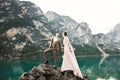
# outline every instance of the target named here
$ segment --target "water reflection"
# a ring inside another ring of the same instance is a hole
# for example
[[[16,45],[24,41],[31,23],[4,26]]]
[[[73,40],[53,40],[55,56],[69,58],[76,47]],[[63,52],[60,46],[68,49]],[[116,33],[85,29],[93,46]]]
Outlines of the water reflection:
[[[26,72],[30,70],[33,66],[36,66],[42,62],[39,61],[41,60],[33,57],[31,58],[22,59],[12,60],[4,60],[0,61],[0,80],[17,80],[20,75],[24,72]]]
[[[116,78],[110,77],[109,79],[98,78],[95,80],[118,80]]]
[[[80,67],[82,68],[82,72],[87,75],[88,75],[90,79],[95,80],[111,80],[111,78],[114,80],[115,79],[116,80],[120,80],[120,75],[119,77],[120,71],[120,64],[119,60],[120,60],[119,56],[112,56],[114,57],[111,56],[109,57],[101,57],[103,58],[99,57],[93,57],[89,58],[87,57],[83,59],[79,59],[79,63],[81,64]]]
[[[120,57],[118,56],[114,56],[104,57],[98,56],[100,57],[77,57],[78,62],[81,70],[83,74],[87,75],[90,79],[91,80],[120,80]],[[44,62],[44,60],[40,57],[33,57],[31,58],[25,58],[16,60],[12,60],[10,61],[6,60],[0,61],[0,80],[17,80],[20,75],[24,72],[30,71],[29,70],[33,67],[39,65],[39,64]],[[61,66],[62,60],[62,58],[60,58],[59,61],[59,66]],[[53,58],[50,58],[50,61],[52,65],[53,63]]]
[[[24,72],[23,69],[20,64],[20,60],[14,60],[14,64],[13,61],[1,61],[0,64],[0,70],[1,68],[0,73],[0,80],[15,80],[16,76],[19,75]],[[15,74],[15,75],[14,76],[14,74]]]
[[[105,60],[108,56],[102,56],[102,57],[99,63],[99,67],[101,67],[101,66]]]

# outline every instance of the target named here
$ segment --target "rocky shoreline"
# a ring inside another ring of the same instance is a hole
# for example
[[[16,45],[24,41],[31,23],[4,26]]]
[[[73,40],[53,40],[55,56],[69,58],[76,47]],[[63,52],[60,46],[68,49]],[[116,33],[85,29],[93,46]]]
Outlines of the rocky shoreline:
[[[61,72],[60,68],[58,67],[53,67],[52,65],[40,64],[40,65],[36,67],[35,65],[29,72],[27,72],[23,73],[19,78],[18,80],[82,80],[82,79],[74,75],[73,71],[67,71]],[[89,79],[85,76],[84,75],[84,80],[88,80]]]

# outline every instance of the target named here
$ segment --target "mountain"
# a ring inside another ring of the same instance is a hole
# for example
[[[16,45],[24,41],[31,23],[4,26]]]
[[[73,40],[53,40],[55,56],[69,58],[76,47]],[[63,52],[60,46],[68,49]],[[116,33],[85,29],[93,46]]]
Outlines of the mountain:
[[[29,1],[9,0],[4,0],[0,1],[0,56],[9,56],[7,57],[16,56],[34,55],[33,54],[44,52],[43,51],[46,47],[47,43],[46,42],[42,42],[40,39],[52,36],[54,34],[57,32],[61,33],[65,31],[68,32],[68,36],[73,46],[76,50],[75,49],[77,55],[83,54],[84,55],[94,55],[104,53],[111,53],[111,54],[115,53],[120,53],[120,37],[119,39],[120,33],[120,24],[119,24],[111,31],[107,34],[103,34],[101,33],[94,35],[93,35],[91,30],[86,22],[83,22],[79,23],[72,19],[71,17],[67,16],[60,15],[54,12],[50,11],[44,14],[40,8],[33,3]]]
[[[101,34],[103,33],[94,35],[94,39],[93,37],[94,40],[92,40],[93,42],[99,45],[104,49],[110,50],[111,51],[119,51],[120,49],[120,24],[117,24],[111,31],[106,34]],[[116,53],[117,53],[118,52],[116,52]]]
[[[45,15],[48,19],[49,23],[48,24],[52,26],[48,28],[50,29],[48,30],[52,30],[50,31],[54,33],[56,32],[60,32],[61,33],[65,31],[68,32],[69,36],[70,39],[72,43],[77,44],[84,44],[82,43],[89,44],[90,43],[92,35],[91,33],[91,29],[90,29],[88,24],[84,22],[80,23],[78,23],[74,20],[68,16],[62,16],[54,12],[50,11],[48,11]]]
[[[69,36],[70,39],[73,45],[76,45],[73,47],[77,48],[76,47],[80,49],[77,49],[77,53],[78,52],[84,51],[81,53],[90,53],[91,50],[91,53],[101,53],[105,54],[109,53],[113,54],[113,53],[117,54],[115,53],[120,53],[120,52],[116,46],[116,45],[119,46],[120,42],[119,44],[120,38],[119,39],[120,34],[119,36],[120,30],[120,24],[117,25],[112,31],[107,34],[100,33],[98,34],[93,35],[91,29],[90,29],[88,24],[86,22],[78,23],[74,20],[71,17],[67,16],[60,15],[54,12],[50,11],[48,11],[45,15],[48,19],[49,25],[52,25],[48,27],[48,28],[52,33],[59,32],[61,33],[65,31],[68,32]],[[114,32],[114,36],[113,34]],[[79,48],[78,46],[79,44]],[[97,52],[94,52],[95,51]]]
[[[100,47],[103,51],[104,50],[105,53],[114,54],[119,54],[120,52],[120,24],[118,24],[113,28],[115,29],[113,29],[109,32],[106,34],[101,33],[94,35],[93,36],[92,43],[96,45],[96,47]]]
[[[15,0],[4,0],[0,1],[0,48],[0,55],[5,55],[20,56],[22,54],[34,54],[40,52],[42,52],[44,48],[45,43],[40,41],[41,38],[44,38],[50,36],[52,33],[46,28],[50,25],[48,25],[48,21],[47,19],[40,8],[34,4],[30,2]]]
[[[114,48],[120,50],[120,23],[118,24],[108,33],[105,35],[109,37],[110,43]]]
[[[108,33],[107,34],[107,35],[111,41],[112,44],[115,44],[116,43],[120,45],[120,23],[116,25],[113,30],[112,30]]]

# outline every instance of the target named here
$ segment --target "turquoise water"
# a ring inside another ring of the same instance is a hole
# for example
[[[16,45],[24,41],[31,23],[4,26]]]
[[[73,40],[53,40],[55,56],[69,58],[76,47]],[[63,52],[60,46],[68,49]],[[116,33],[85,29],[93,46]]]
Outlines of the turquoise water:
[[[83,74],[87,75],[88,76],[90,80],[120,80],[120,56],[110,56],[106,58],[99,56],[94,57],[96,56],[92,57],[77,57],[78,62],[81,70]],[[0,63],[0,80],[17,80],[20,75],[24,72],[26,72],[30,70],[31,70],[31,68],[40,64],[44,62],[43,58],[37,57],[30,57],[28,58],[17,59],[9,60],[1,60]],[[61,56],[59,59],[59,66],[61,66],[62,60]],[[50,59],[50,63],[53,64],[53,59],[52,56]]]

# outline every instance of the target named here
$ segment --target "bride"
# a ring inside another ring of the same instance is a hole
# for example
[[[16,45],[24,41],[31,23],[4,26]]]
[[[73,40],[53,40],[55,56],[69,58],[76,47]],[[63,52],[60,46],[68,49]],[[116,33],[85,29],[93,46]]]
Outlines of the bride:
[[[67,32],[63,32],[62,35],[64,38],[63,40],[64,48],[63,63],[62,61],[61,71],[71,70],[75,73],[73,74],[83,79],[83,76],[80,69],[79,68],[76,58],[73,47],[72,46],[70,43],[69,38],[67,36]]]

